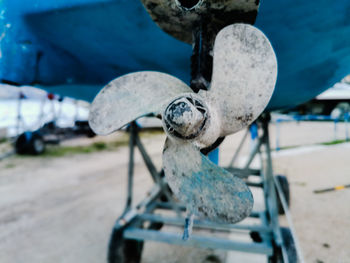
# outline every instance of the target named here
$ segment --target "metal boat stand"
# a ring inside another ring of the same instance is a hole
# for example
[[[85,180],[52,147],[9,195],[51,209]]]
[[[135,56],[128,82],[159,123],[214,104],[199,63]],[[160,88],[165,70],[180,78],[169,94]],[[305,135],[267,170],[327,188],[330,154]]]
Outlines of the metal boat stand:
[[[231,166],[225,168],[245,179],[247,184],[251,187],[257,187],[263,190],[265,208],[261,210],[252,212],[249,218],[238,224],[219,224],[195,218],[193,226],[194,231],[189,240],[184,241],[181,234],[185,221],[185,206],[175,201],[165,181],[162,171],[157,171],[151,159],[147,153],[140,139],[137,125],[133,123],[129,127],[130,137],[130,146],[127,198],[125,209],[123,213],[116,221],[109,244],[108,259],[109,263],[122,262],[140,262],[144,241],[164,242],[169,244],[216,249],[232,250],[250,253],[256,253],[266,255],[268,262],[298,262],[292,231],[288,228],[281,228],[278,221],[278,214],[284,212],[278,209],[280,204],[288,212],[289,188],[284,176],[275,177],[273,173],[268,129],[269,115],[265,114],[257,122],[259,131],[256,145],[243,168]],[[139,151],[154,182],[153,186],[149,193],[140,203],[133,205],[134,151],[135,146]],[[260,155],[262,164],[260,169],[251,168],[252,160]],[[175,226],[179,227],[177,234],[160,230],[166,226]],[[237,241],[232,238],[236,233],[248,237],[248,242]],[[242,142],[233,158],[233,164],[240,153],[243,143]],[[230,239],[227,238],[228,234],[222,236],[223,231],[230,234]],[[201,229],[200,233],[196,233],[195,229]],[[252,176],[259,180],[251,180]],[[220,237],[214,235],[221,232]],[[204,230],[210,230],[203,235]],[[255,223],[244,223],[247,221]],[[163,211],[167,211],[166,216]],[[244,140],[248,137],[244,136]]]

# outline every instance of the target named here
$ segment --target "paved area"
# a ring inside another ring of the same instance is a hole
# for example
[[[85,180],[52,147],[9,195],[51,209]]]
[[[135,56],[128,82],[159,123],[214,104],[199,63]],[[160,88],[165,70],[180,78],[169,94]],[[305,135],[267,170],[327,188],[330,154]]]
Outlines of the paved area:
[[[0,162],[0,263],[40,262],[106,262],[106,253],[109,235],[115,220],[123,210],[125,198],[128,148],[122,147],[115,151],[105,151],[87,154],[78,154],[56,158],[10,157]],[[280,146],[311,145],[310,146],[285,150],[274,153],[274,167],[276,172],[286,174],[291,182],[292,204],[291,210],[295,225],[307,262],[350,262],[350,190],[343,190],[321,194],[313,194],[314,189],[350,183],[350,147],[349,143],[328,146],[311,144],[334,140],[333,123],[291,123],[280,126]],[[143,254],[142,262],[264,262],[259,258],[248,256],[242,261],[242,255],[216,250],[194,249],[147,242]],[[152,183],[141,160],[141,156],[137,153],[135,170],[136,176],[135,189],[137,194],[136,199],[140,200],[145,194]],[[221,148],[220,156],[222,165],[228,164],[243,134],[242,132],[227,138]],[[144,139],[146,146],[159,169],[161,165],[161,154],[164,136],[158,135]],[[344,126],[338,126],[338,138],[344,136]],[[271,126],[272,143],[275,143],[275,127]],[[248,143],[243,150],[243,155],[247,154],[251,147]],[[281,217],[281,223],[286,225],[285,218]]]

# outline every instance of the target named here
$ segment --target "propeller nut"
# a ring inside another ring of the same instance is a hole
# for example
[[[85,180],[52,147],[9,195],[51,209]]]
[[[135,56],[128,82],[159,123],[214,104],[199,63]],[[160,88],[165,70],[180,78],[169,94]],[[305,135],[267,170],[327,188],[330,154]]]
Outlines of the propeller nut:
[[[203,1],[204,0],[175,0],[176,5],[181,8],[187,10],[191,10],[195,8],[200,5]]]
[[[170,134],[178,138],[187,140],[196,138],[202,131],[205,126],[208,116],[208,110],[204,103],[198,99],[191,96],[187,96],[178,98],[171,102],[166,109],[164,115],[164,120],[166,131]]]

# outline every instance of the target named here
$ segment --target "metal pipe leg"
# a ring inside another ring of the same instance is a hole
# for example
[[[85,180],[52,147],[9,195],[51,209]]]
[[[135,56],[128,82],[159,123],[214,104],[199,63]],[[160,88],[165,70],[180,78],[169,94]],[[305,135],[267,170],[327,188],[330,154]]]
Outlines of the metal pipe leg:
[[[124,214],[129,210],[130,210],[132,206],[133,190],[133,185],[134,165],[134,151],[135,141],[137,134],[137,126],[135,122],[130,123],[130,130],[129,135],[130,133],[129,144],[129,156],[128,173],[128,177],[127,196],[126,204],[123,215]]]

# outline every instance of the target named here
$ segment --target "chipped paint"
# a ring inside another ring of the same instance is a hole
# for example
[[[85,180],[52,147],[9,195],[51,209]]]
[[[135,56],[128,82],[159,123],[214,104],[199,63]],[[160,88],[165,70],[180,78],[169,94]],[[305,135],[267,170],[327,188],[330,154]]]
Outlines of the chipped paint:
[[[186,205],[189,212],[214,221],[226,223],[235,223],[243,219],[250,214],[253,206],[253,196],[246,184],[242,180],[213,163],[205,156],[192,144],[186,142],[180,143],[168,139],[165,144],[163,155],[163,164],[166,178],[170,187],[176,196],[180,200]]]
[[[203,22],[208,26],[208,33],[213,40],[218,32],[225,26],[235,23],[245,23],[254,24],[256,18],[259,5],[259,1],[253,0],[229,0],[219,1],[207,0],[191,1],[196,4],[189,5],[189,8],[179,0],[141,0],[144,6],[154,21],[166,32],[178,39],[192,44],[192,36],[193,30]]]
[[[236,132],[245,127],[257,118],[266,106],[273,92],[277,76],[277,61],[273,50],[266,36],[259,30],[250,25],[242,24],[236,24],[224,28],[217,36],[214,48],[214,61],[212,81],[209,92],[202,90],[198,93],[190,93],[191,89],[183,82],[167,74],[156,72],[137,72],[120,77],[108,84],[97,96],[92,104],[90,118],[91,127],[98,134],[108,134],[120,128],[138,117],[151,113],[165,116],[163,123],[164,129],[169,136],[192,141],[202,148],[210,146],[220,137]],[[190,100],[197,101],[205,111],[205,116],[191,104]],[[186,107],[187,111],[180,111],[175,105]],[[173,114],[177,110],[183,114]],[[172,109],[172,113],[168,111]]]
[[[189,212],[216,221],[228,223],[235,223],[249,215],[253,205],[253,198],[249,189],[243,181],[237,177],[209,161],[209,159],[200,153],[200,149],[211,146],[218,138],[236,132],[245,127],[258,117],[266,106],[272,94],[275,85],[277,74],[277,61],[273,50],[266,36],[259,30],[247,24],[234,24],[226,27],[220,31],[215,41],[212,82],[209,91],[201,90],[197,93],[193,93],[189,87],[181,81],[169,75],[157,72],[140,72],[132,73],[116,79],[107,85],[97,96],[93,102],[91,108],[89,122],[95,132],[101,134],[107,134],[116,130],[139,117],[150,113],[162,115],[163,127],[168,136],[163,153],[163,165],[168,184],[178,198],[186,204]]]
[[[242,24],[234,24],[226,27],[220,31],[216,38],[214,47],[213,72],[211,85],[209,91],[200,90],[199,94],[211,105],[218,110],[221,121],[221,136],[237,132],[251,123],[260,115],[267,105],[271,97],[276,83],[277,75],[277,60],[273,49],[267,37],[259,30],[253,26]]]
[[[163,119],[167,132],[179,138],[188,140],[196,138],[200,134],[204,128],[207,121],[208,116],[207,114],[208,110],[203,102],[194,97],[190,94],[191,95],[186,97],[182,96],[169,104],[165,110]]]
[[[116,79],[111,82],[101,90],[94,100],[90,108],[89,123],[92,129],[98,134],[106,135],[121,128],[130,122],[142,116],[152,113],[156,115],[160,114],[164,110],[170,99],[180,94],[191,91],[187,85],[180,80],[167,74],[158,72],[144,71],[125,75]]]

